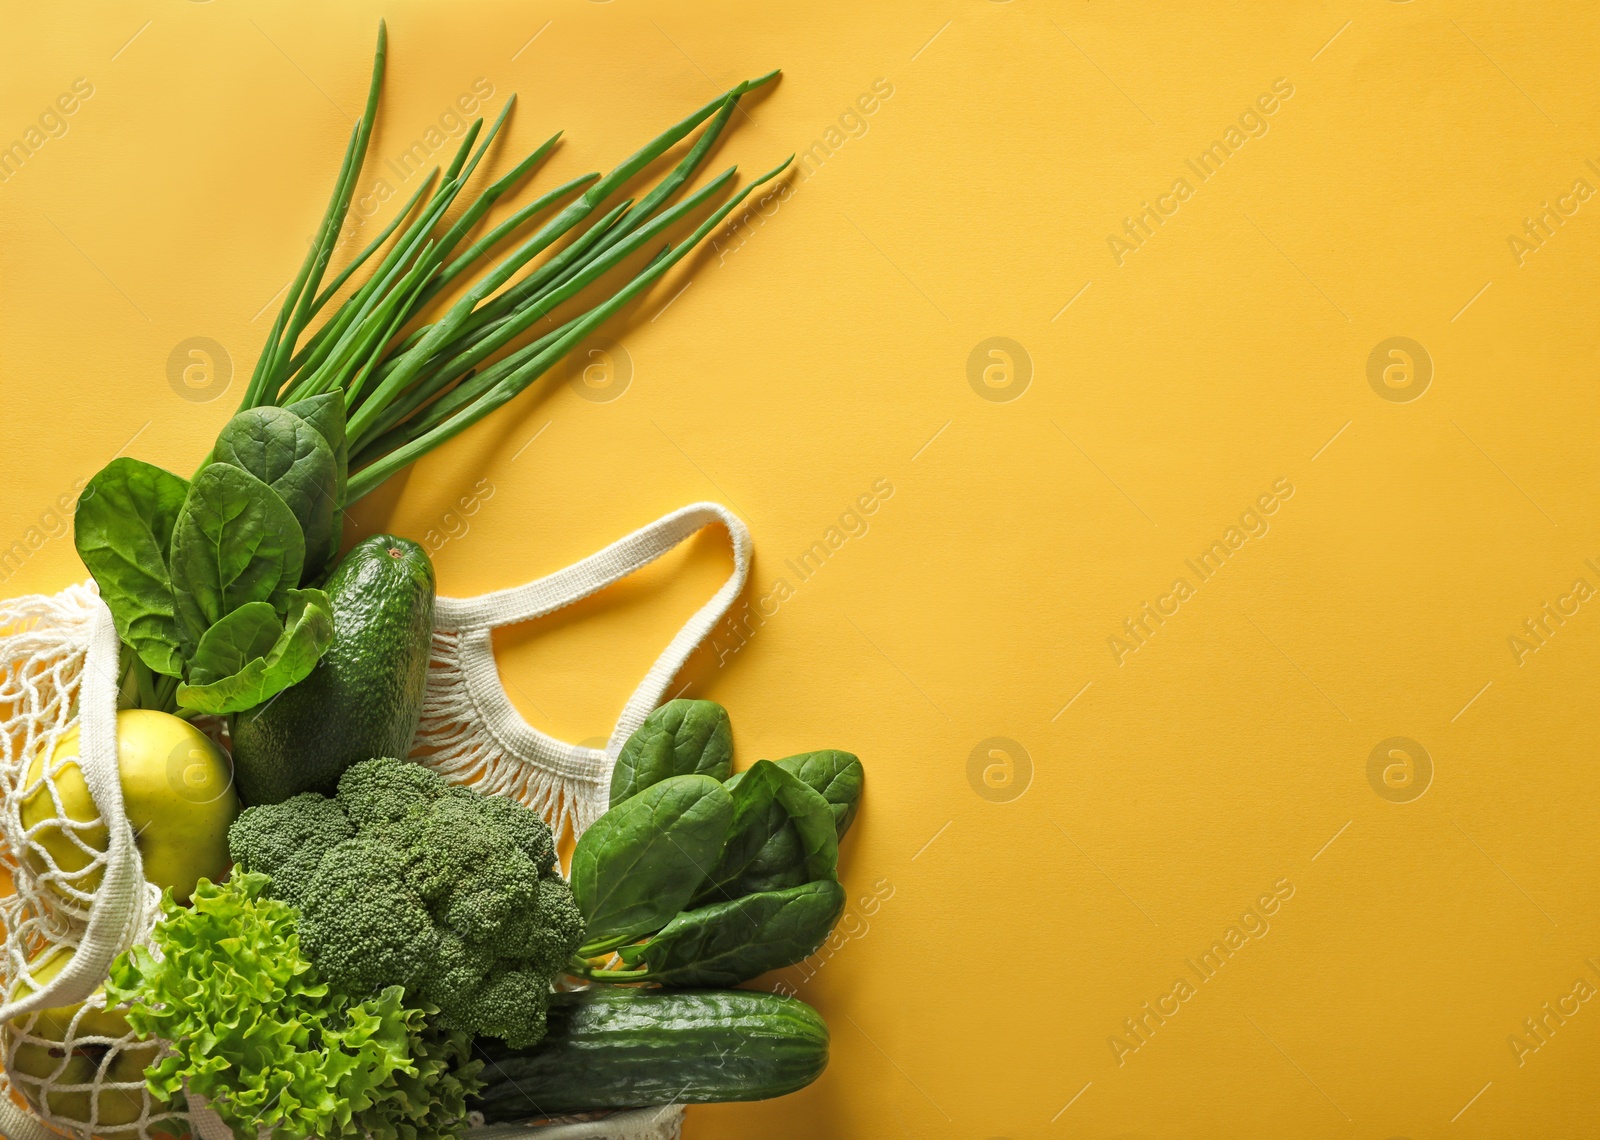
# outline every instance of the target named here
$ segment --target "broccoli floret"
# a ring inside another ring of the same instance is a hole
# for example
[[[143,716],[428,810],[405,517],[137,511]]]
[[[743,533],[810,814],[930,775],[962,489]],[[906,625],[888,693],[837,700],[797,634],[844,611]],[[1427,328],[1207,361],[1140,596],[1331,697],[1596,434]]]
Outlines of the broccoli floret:
[[[550,983],[583,939],[584,924],[570,890],[558,873],[551,831],[537,813],[514,802],[451,785],[427,769],[396,759],[373,759],[346,771],[332,800],[310,793],[278,805],[247,809],[230,834],[236,861],[272,876],[271,892],[301,909],[300,932],[306,953],[329,980],[358,995],[396,984],[406,987],[409,1000],[438,1006],[441,1023],[468,1033],[503,1037],[514,1048],[528,1048],[543,1038]]]
[[[443,1010],[447,1019],[452,1024],[472,1024],[480,1035],[502,1038],[514,1049],[524,1049],[538,1043],[545,1033],[551,979],[547,974],[525,969],[503,969],[492,975],[470,995],[454,995],[460,1004],[453,1010]]]
[[[413,812],[449,794],[450,788],[440,777],[419,765],[391,759],[361,762],[346,770],[339,780],[336,798],[351,820],[359,827],[404,819]]]
[[[555,850],[551,830],[538,814],[513,801],[500,797],[481,797],[467,789],[458,787],[454,791],[473,800],[478,810],[493,820],[498,830],[520,849],[535,866],[537,874],[543,875],[551,871],[555,864]]]
[[[572,890],[556,871],[552,871],[538,882],[538,924],[528,943],[529,951],[525,958],[535,969],[553,976],[564,970],[575,949],[583,940],[585,924]]]
[[[419,892],[438,908],[444,923],[471,941],[497,945],[505,939],[501,931],[536,913],[538,868],[483,812],[484,798],[473,795],[437,799],[410,821],[414,863],[409,873]],[[515,942],[502,949],[515,955]]]
[[[252,808],[237,818],[228,831],[231,857],[247,871],[263,873],[273,878],[277,897],[297,907],[304,907],[303,890],[330,849],[356,833],[340,804],[315,793],[303,793],[280,803]]]
[[[364,994],[397,984],[415,995],[432,964],[437,938],[433,920],[423,900],[406,886],[404,857],[378,830],[368,829],[331,848],[301,891],[301,942],[307,954],[328,978],[335,979],[351,993]]]

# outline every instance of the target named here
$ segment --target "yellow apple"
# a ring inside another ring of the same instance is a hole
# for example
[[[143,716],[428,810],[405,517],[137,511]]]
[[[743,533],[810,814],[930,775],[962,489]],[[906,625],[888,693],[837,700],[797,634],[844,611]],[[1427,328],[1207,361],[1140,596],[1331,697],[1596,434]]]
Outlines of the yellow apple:
[[[239,810],[230,761],[224,751],[188,722],[166,713],[150,710],[124,710],[117,714],[117,751],[125,811],[134,832],[147,880],[171,891],[179,902],[188,903],[199,878],[222,881],[230,864],[226,832]],[[79,731],[76,726],[61,737],[49,760],[60,813],[46,784],[40,784],[20,805],[23,827],[34,829],[34,843],[43,848],[62,872],[83,871],[109,843],[108,831],[100,822],[79,763]],[[92,894],[101,878],[98,868],[71,883],[80,891]],[[29,766],[25,788],[40,780],[46,769],[42,751]],[[39,853],[27,847],[22,854],[32,870],[41,874],[48,868]],[[67,893],[52,880],[58,893]]]
[[[117,1047],[113,1054],[111,1042],[125,1037],[131,1032],[123,1013],[117,1009],[84,1008],[74,1031],[73,1022],[84,1003],[40,1011],[29,1030],[23,1031],[31,1015],[24,1015],[6,1026],[6,1037],[25,1037],[16,1045],[11,1067],[12,1080],[34,1108],[54,1121],[76,1124],[87,1130],[93,1123],[95,1135],[103,1140],[118,1140],[135,1135],[138,1129],[119,1128],[139,1121],[148,1094],[143,1089],[73,1088],[99,1082],[103,1084],[141,1084],[144,1070],[155,1062],[161,1047],[156,1043]],[[42,984],[54,978],[72,958],[74,952],[66,947],[44,950],[28,967],[35,981]],[[26,981],[20,981],[13,996],[18,999],[34,991]],[[91,1097],[98,1111],[91,1114]],[[48,1046],[28,1037],[54,1043]]]

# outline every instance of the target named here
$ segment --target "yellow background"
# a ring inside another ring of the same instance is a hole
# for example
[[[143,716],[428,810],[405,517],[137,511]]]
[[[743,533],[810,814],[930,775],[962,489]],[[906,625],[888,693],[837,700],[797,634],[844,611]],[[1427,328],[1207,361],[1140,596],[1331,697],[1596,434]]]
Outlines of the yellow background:
[[[53,591],[84,575],[52,507],[121,449],[187,474],[229,414],[321,211],[364,88],[377,16],[389,17],[392,67],[364,186],[478,79],[521,97],[498,168],[559,127],[569,133],[536,186],[610,164],[719,89],[778,65],[786,76],[738,117],[717,157],[756,171],[841,129],[781,201],[678,271],[609,330],[632,360],[632,384],[613,402],[582,400],[563,371],[363,505],[353,531],[432,535],[443,593],[496,589],[560,567],[684,502],[717,498],[747,518],[758,545],[748,604],[788,584],[778,609],[741,639],[727,625],[684,674],[687,691],[730,707],[742,763],[821,746],[858,751],[870,774],[865,805],[842,858],[857,917],[812,969],[775,976],[825,1012],[835,1034],[830,1070],[787,1102],[692,1110],[691,1137],[1494,1137],[1595,1135],[1600,1003],[1588,1001],[1522,1060],[1508,1041],[1600,961],[1594,678],[1600,659],[1600,605],[1591,600],[1521,661],[1509,638],[1581,578],[1598,588],[1595,277],[1600,264],[1600,200],[1590,201],[1520,259],[1507,240],[1579,179],[1600,187],[1597,13],[1591,4],[1353,3],[1106,5],[1027,0],[925,4],[262,3],[131,0],[84,7],[4,5],[0,142],[18,137],[79,77],[95,92],[0,190],[0,545],[35,544],[3,591]],[[528,719],[572,741],[601,736],[656,652],[728,570],[715,534],[590,604],[501,639],[501,667]],[[1219,572],[1120,664],[1108,640],[1158,598],[1280,478],[1295,490]],[[187,401],[168,383],[168,353],[194,335],[223,344],[237,373],[223,399]],[[1367,379],[1368,354],[1393,335],[1420,342],[1434,368],[1420,399],[1382,400]],[[1432,756],[1431,787],[1410,803],[1381,798],[1367,776],[1373,746],[1398,736]],[[969,381],[968,354],[996,335],[1023,346],[1033,381],[1016,400],[987,401]],[[1186,968],[1281,879],[1294,893],[1208,983]],[[1294,90],[1208,182],[1185,168],[1281,78]],[[808,581],[788,567],[881,479],[894,491]],[[1106,239],[1181,176],[1195,192],[1120,266]],[[1121,1061],[1109,1039],[1182,977],[1197,991]],[[894,90],[861,125],[843,114],[880,79]],[[973,748],[994,736],[1018,742],[1029,759],[992,757]]]

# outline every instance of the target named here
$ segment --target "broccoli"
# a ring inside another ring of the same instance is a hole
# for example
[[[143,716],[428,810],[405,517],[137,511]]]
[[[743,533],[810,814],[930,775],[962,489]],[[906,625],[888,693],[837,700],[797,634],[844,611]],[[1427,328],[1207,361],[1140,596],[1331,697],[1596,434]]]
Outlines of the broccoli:
[[[409,1002],[436,1005],[442,1023],[467,1033],[503,1038],[512,1048],[529,1048],[543,1038],[551,982],[583,940],[584,924],[571,891],[558,870],[551,831],[537,813],[509,800],[483,795],[406,761],[380,757],[347,769],[332,799],[310,792],[277,804],[248,808],[228,832],[232,855],[242,869],[271,877],[270,893],[299,909],[302,948],[325,976],[355,995],[397,984],[405,988]]]
[[[337,803],[315,793],[303,793],[275,806],[271,813],[258,816],[250,822],[237,820],[228,834],[233,859],[248,869],[271,867],[277,888],[275,896],[297,908],[303,903],[299,888],[307,883],[327,852],[337,844],[355,835],[355,828]]]

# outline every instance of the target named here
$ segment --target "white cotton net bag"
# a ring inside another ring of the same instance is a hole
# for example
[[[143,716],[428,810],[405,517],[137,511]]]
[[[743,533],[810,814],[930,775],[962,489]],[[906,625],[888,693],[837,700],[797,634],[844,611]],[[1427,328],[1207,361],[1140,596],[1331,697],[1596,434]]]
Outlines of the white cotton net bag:
[[[135,944],[146,944],[159,914],[160,891],[146,881],[124,810],[115,750],[120,644],[110,614],[91,581],[50,596],[35,595],[0,601],[0,867],[15,887],[0,903],[0,1136],[7,1140],[58,1140],[63,1135],[104,1140],[147,1140],[191,1134],[199,1140],[230,1140],[232,1131],[200,1102],[188,1112],[173,1112],[149,1094],[142,1073],[162,1052],[164,1043],[136,1038],[118,1009],[107,1010],[103,988],[112,960]],[[675,1106],[470,1129],[473,1140],[534,1136],[547,1140],[678,1140],[684,1109]],[[90,820],[73,820],[69,806],[80,806],[86,791],[98,815]]]
[[[683,1105],[670,1105],[608,1113],[587,1114],[534,1125],[496,1125],[473,1128],[467,1134],[470,1140],[512,1140],[523,1137],[533,1140],[679,1140],[684,1114]]]
[[[435,630],[421,721],[411,757],[453,782],[512,798],[540,812],[558,837],[576,838],[606,810],[613,766],[624,743],[658,704],[684,664],[727,612],[748,581],[752,544],[745,523],[720,503],[700,502],[675,510],[572,565],[522,585],[471,598],[438,597],[435,608]],[[515,709],[503,685],[493,653],[493,630],[545,616],[598,592],[650,564],[702,530],[716,526],[726,530],[734,562],[729,577],[675,635],[628,700],[604,748],[560,741],[530,725]],[[586,1114],[533,1124],[480,1126],[469,1131],[469,1140],[508,1140],[514,1136],[546,1140],[679,1140],[684,1113],[682,1104],[618,1112]]]
[[[231,1130],[197,1098],[186,1113],[167,1110],[145,1087],[143,1072],[163,1052],[164,1042],[137,1039],[118,1010],[107,1010],[102,987],[115,956],[148,939],[159,914],[160,890],[147,882],[124,810],[115,746],[121,646],[110,613],[90,581],[55,594],[0,601],[0,865],[16,888],[0,901],[0,1140],[57,1140],[61,1135],[136,1140],[191,1135],[198,1140],[231,1140]],[[717,503],[696,503],[661,518],[575,565],[519,587],[471,599],[440,598],[427,697],[412,757],[454,781],[513,798],[539,810],[558,835],[578,835],[605,810],[612,766],[622,745],[661,699],[674,676],[743,589],[750,565],[750,537],[742,521]],[[626,577],[708,526],[726,528],[735,560],[731,576],[676,635],[630,699],[604,749],[568,744],[541,733],[518,716],[499,681],[489,637],[494,628],[548,614]],[[684,1115],[681,1104],[470,1128],[470,1140],[679,1140]],[[68,810],[88,793],[95,818],[75,821]],[[20,1094],[31,1111],[16,1106],[12,1094]]]
[[[607,809],[612,769],[623,745],[661,700],[683,665],[721,619],[746,585],[751,559],[751,539],[744,522],[719,503],[699,502],[675,510],[574,564],[527,583],[470,598],[437,597],[435,608],[435,631],[420,726],[413,741],[411,757],[451,781],[516,800],[540,812],[559,840],[569,835],[575,839]],[[494,657],[492,635],[495,629],[540,618],[592,595],[646,567],[697,533],[713,526],[726,530],[734,561],[729,577],[677,633],[630,697],[603,749],[557,740],[526,722],[507,695]]]
[[[5,1075],[0,1080],[0,1134],[12,1140],[44,1140],[62,1135],[120,1140],[142,1140],[185,1133],[188,1121],[148,1095],[142,1074],[163,1046],[134,1038],[120,1012],[106,1009],[102,987],[113,958],[147,936],[158,914],[159,891],[144,881],[140,860],[123,808],[116,753],[116,720],[120,646],[113,622],[91,583],[50,596],[34,595],[0,602],[0,865],[12,879],[14,891],[0,901],[4,941],[0,951],[0,1038]],[[71,820],[68,801],[81,807],[86,792],[99,818]],[[27,1100],[31,1114],[15,1106],[13,1091]]]

